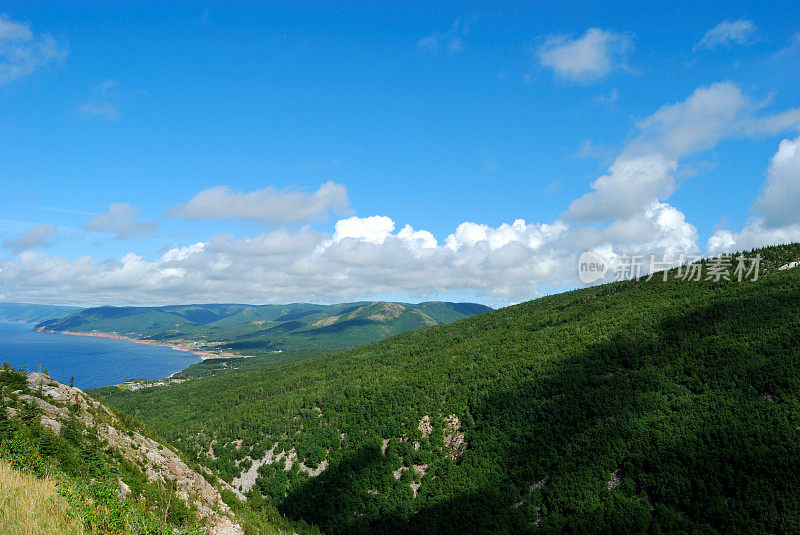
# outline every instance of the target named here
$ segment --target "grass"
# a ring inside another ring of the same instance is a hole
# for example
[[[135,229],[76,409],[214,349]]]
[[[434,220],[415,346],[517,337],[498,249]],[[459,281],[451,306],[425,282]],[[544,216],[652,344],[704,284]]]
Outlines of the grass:
[[[71,518],[67,513],[68,505],[67,500],[59,493],[54,480],[47,478],[41,479],[29,474],[15,470],[7,463],[0,461],[0,533],[7,535],[65,535],[70,534],[81,535],[85,532],[79,519]]]

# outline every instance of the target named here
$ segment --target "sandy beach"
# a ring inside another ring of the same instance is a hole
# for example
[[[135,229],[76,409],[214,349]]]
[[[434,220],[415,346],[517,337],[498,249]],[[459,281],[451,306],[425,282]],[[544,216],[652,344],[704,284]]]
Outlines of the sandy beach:
[[[139,339],[114,333],[109,333],[97,331],[86,332],[66,331],[57,331],[41,328],[35,328],[35,332],[54,334],[61,334],[75,336],[81,336],[96,337],[128,341],[141,344],[171,348],[177,350],[189,352],[199,357],[204,360],[233,358],[249,358],[254,355],[242,355],[229,352],[221,352],[219,353],[194,349],[186,344],[172,343]]]

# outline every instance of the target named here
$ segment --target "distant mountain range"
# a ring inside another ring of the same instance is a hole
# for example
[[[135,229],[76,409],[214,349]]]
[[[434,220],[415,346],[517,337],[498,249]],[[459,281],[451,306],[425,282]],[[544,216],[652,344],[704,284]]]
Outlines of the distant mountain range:
[[[417,304],[389,302],[355,302],[331,305],[306,304],[268,305],[218,304],[148,307],[99,307],[76,311],[68,315],[42,321],[36,326],[37,330],[52,332],[91,333],[173,345],[186,349],[215,353],[260,354],[289,349],[329,349],[350,347],[380,340],[392,335],[434,325],[442,324],[489,311],[490,307],[472,303],[428,302]]]
[[[59,319],[81,310],[81,307],[53,305],[45,305],[21,303],[0,303],[0,322],[36,323],[51,319]]]

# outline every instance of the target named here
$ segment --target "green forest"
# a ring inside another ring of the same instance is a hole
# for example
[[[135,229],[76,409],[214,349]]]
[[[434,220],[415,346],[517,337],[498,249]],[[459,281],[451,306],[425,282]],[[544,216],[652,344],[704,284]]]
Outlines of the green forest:
[[[242,474],[256,472],[252,489],[239,484],[252,510],[278,510],[288,518],[313,523],[326,533],[784,533],[800,531],[800,314],[800,269],[777,269],[800,256],[800,244],[756,250],[763,260],[758,280],[677,280],[674,276],[626,281],[562,293],[343,351],[296,353],[290,358],[250,359],[247,366],[204,363],[187,370],[188,382],[130,392],[111,387],[92,391],[112,405],[141,420],[227,482],[243,483]]]

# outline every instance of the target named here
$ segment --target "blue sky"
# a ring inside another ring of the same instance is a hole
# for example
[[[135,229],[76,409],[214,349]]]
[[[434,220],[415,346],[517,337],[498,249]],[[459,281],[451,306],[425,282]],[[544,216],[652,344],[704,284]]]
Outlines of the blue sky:
[[[576,286],[575,260],[582,250],[596,250],[611,260],[630,254],[695,255],[800,239],[800,221],[793,208],[800,199],[800,91],[800,25],[786,2],[620,3],[268,3],[0,3],[0,300],[89,304],[106,303],[345,301],[364,298],[467,299],[501,305]]]

